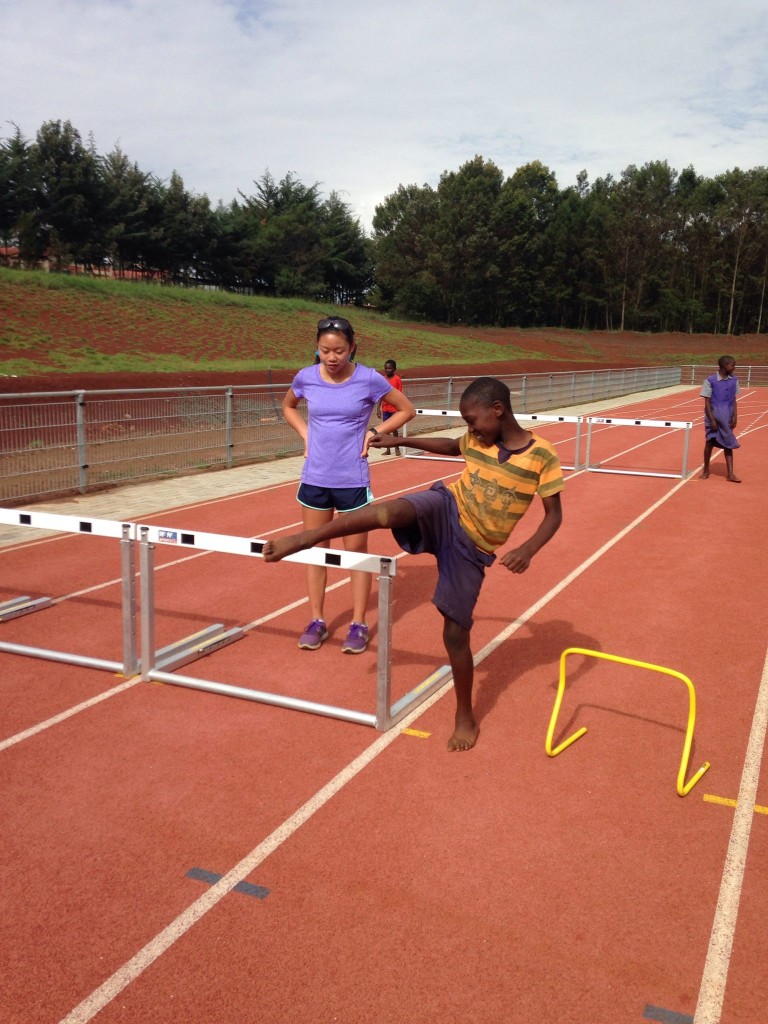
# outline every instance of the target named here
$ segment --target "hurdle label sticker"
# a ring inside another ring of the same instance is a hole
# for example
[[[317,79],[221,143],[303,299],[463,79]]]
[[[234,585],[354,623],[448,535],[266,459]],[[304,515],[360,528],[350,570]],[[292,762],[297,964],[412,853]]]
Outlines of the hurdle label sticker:
[[[160,528],[158,531],[157,539],[159,543],[175,544],[178,543],[178,532],[174,530]]]

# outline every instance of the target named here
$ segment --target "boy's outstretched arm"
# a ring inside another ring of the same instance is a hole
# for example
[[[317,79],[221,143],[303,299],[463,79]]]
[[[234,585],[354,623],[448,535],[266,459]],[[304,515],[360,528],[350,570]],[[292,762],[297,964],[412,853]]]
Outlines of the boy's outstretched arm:
[[[499,562],[512,572],[521,573],[527,570],[534,555],[552,538],[559,528],[562,522],[562,516],[561,495],[559,493],[542,499],[546,513],[535,533],[518,547],[510,550],[500,557]]]
[[[461,454],[459,439],[430,437],[401,437],[397,438],[390,435],[380,434],[370,439],[370,448],[408,447],[433,454],[457,456]]]

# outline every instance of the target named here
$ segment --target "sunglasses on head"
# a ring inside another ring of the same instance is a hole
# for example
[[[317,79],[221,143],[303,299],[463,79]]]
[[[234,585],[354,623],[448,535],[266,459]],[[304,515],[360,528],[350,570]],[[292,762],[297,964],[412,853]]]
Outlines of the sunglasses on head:
[[[354,333],[352,326],[346,318],[337,317],[333,318],[325,318],[319,321],[317,327],[318,332],[322,332],[330,330],[337,331],[344,333]]]

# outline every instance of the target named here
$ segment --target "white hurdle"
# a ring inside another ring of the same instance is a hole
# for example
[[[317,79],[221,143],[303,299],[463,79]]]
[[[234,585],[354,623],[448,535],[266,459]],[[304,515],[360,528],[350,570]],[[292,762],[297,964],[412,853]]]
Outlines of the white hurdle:
[[[576,428],[575,439],[575,452],[573,464],[561,463],[562,468],[568,470],[578,470],[583,468],[580,459],[583,416],[573,416],[518,413],[517,417],[520,422],[546,422],[575,424]],[[434,461],[444,461],[454,463],[460,460],[458,456],[442,456],[416,451],[409,453],[406,447],[403,457],[407,458]],[[428,409],[416,408],[416,415],[436,417],[462,419],[460,412],[452,410]],[[403,428],[403,441],[407,439],[407,423]]]
[[[427,452],[413,451],[411,452],[404,446],[402,457],[408,459],[416,459],[430,461],[441,461],[454,463],[462,461],[458,456],[451,456],[435,455]],[[461,415],[458,411],[423,408],[416,408],[416,415],[449,418],[456,418],[461,419]],[[403,425],[402,432],[403,440],[407,442],[408,432],[408,423]],[[444,428],[436,427],[435,429],[446,429]],[[462,421],[462,426],[466,425]]]
[[[690,437],[692,421],[647,420],[626,418],[602,417],[586,417],[587,429],[585,469],[589,472],[656,477],[676,479],[686,479],[689,474],[687,466]],[[594,424],[601,425],[611,425],[661,429],[665,428],[684,431],[683,445],[682,466],[680,473],[634,470],[619,468],[605,468],[598,462],[593,464],[591,459],[592,431]]]
[[[153,554],[156,543],[250,557],[262,557],[265,540],[164,527],[140,525],[138,529],[140,554],[142,649],[142,678],[146,681],[157,681],[370,726],[382,732],[390,729],[415,707],[448,681],[450,670],[444,666],[393,705],[391,701],[391,681],[392,587],[397,565],[395,558],[326,548],[313,548],[288,556],[283,560],[349,571],[366,571],[378,577],[378,648],[376,702],[375,711],[370,713],[211,680],[195,678],[166,670],[170,661],[179,665],[179,660],[164,658],[164,651],[156,652],[154,648],[155,628]],[[211,653],[232,640],[213,635],[204,639],[193,657]],[[240,628],[235,640],[244,634]]]
[[[575,440],[575,451],[573,464],[568,464],[561,462],[561,468],[568,470],[581,470],[583,466],[580,461],[582,427],[583,417],[579,416],[570,416],[543,414],[525,414],[521,413],[518,418],[520,421],[547,422],[568,423],[576,425]]]
[[[122,661],[109,660],[68,652],[0,641],[0,651],[86,667],[120,673],[126,676],[134,675],[138,669],[136,634],[135,524],[49,513],[9,509],[0,509],[0,524],[92,536],[118,538],[121,542],[122,612]],[[54,603],[50,597],[31,599],[27,596],[20,596],[0,604],[0,623],[50,607]]]

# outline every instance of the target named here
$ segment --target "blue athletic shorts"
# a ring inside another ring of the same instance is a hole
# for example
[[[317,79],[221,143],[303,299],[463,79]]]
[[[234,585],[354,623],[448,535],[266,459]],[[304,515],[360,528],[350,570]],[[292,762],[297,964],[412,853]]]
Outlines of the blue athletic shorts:
[[[485,569],[495,561],[496,556],[479,550],[461,526],[455,499],[442,482],[438,481],[428,490],[401,496],[416,510],[417,522],[412,527],[392,529],[393,536],[402,549],[410,553],[430,553],[436,556],[438,571],[438,581],[432,600],[440,612],[467,630],[473,626],[473,613],[484,577]]]
[[[301,483],[297,493],[297,500],[302,505],[316,510],[346,512],[355,510],[370,504],[373,500],[373,496],[369,487],[349,488],[329,488]]]

